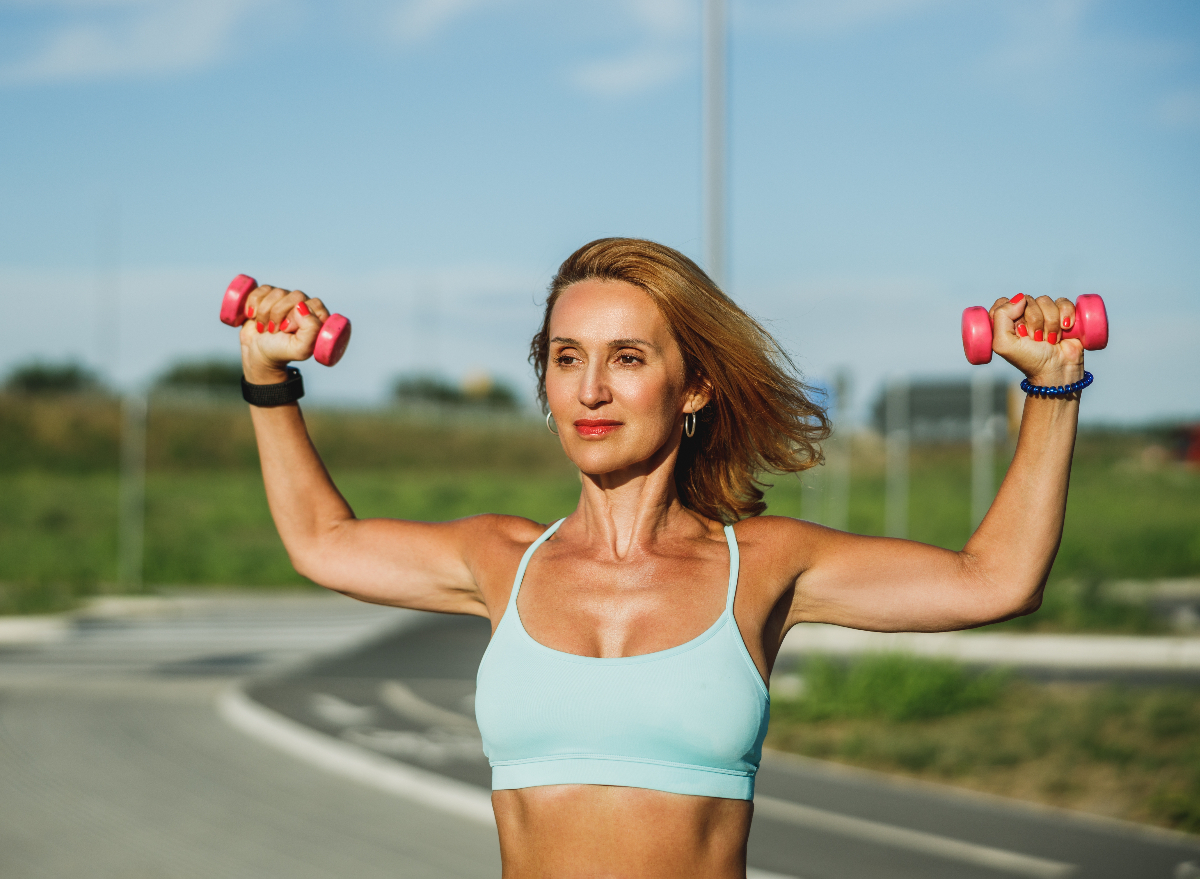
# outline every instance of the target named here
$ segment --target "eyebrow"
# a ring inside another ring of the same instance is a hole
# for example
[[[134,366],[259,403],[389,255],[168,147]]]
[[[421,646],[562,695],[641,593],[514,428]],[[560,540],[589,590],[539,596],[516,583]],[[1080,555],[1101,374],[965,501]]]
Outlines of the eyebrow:
[[[610,348],[631,347],[644,346],[657,351],[658,347],[652,343],[646,340],[633,338],[611,340],[608,344]],[[584,347],[579,341],[571,338],[561,337],[553,337],[550,343],[559,343],[572,346]]]

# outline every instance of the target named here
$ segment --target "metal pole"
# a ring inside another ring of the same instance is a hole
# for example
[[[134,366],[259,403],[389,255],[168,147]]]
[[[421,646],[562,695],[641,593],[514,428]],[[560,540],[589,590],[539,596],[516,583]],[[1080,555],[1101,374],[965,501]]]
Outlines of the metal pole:
[[[824,500],[826,493],[828,477],[827,466],[819,466],[805,471],[802,476],[801,503],[801,519],[820,524],[824,524],[825,505]]]
[[[887,387],[886,410],[886,473],[885,536],[902,538],[907,537],[908,529],[910,427],[909,387],[906,379],[891,379]]]
[[[851,420],[852,377],[848,370],[842,369],[836,373],[834,383],[835,402],[834,415],[834,431],[829,446],[828,465],[828,489],[826,495],[826,509],[824,525],[840,530],[848,530],[848,522],[853,427]]]
[[[979,527],[990,506],[994,495],[994,473],[995,441],[993,426],[993,400],[994,380],[984,371],[977,371],[972,378],[971,397],[972,463],[971,522],[972,530]]]
[[[118,382],[120,345],[120,204],[115,196],[104,196],[99,203],[97,215],[96,287],[95,318],[92,329],[95,336],[95,352],[100,370],[113,383]]]
[[[131,391],[123,397],[122,408],[120,499],[118,555],[118,581],[125,594],[141,593],[143,584],[146,447],[147,398],[141,391]]]
[[[721,287],[727,282],[725,222],[726,216],[727,78],[726,62],[728,46],[726,0],[704,0],[703,27],[704,50],[703,69],[703,167],[704,257],[708,274]]]

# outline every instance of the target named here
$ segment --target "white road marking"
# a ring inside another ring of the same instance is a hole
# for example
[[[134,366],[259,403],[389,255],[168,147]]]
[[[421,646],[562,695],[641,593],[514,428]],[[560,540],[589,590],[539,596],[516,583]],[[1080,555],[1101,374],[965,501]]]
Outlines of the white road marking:
[[[328,723],[340,727],[368,725],[375,719],[376,711],[372,706],[359,706],[332,695],[324,693],[314,693],[310,695],[309,706],[313,713]]]
[[[317,732],[254,702],[237,686],[224,691],[217,699],[217,709],[221,717],[236,728],[311,764],[359,782],[481,824],[494,826],[495,821],[489,794],[475,786],[403,764]]]
[[[477,728],[474,720],[467,716],[438,706],[419,696],[407,685],[397,680],[387,680],[380,685],[378,695],[380,702],[399,716],[415,724],[431,727],[443,727],[449,729],[462,731],[478,738]]]
[[[788,801],[766,796],[756,796],[755,801],[755,814],[775,820],[925,854],[948,860],[1039,879],[1061,879],[1074,875],[1078,870],[1077,865],[1040,858],[924,832],[826,811]]]

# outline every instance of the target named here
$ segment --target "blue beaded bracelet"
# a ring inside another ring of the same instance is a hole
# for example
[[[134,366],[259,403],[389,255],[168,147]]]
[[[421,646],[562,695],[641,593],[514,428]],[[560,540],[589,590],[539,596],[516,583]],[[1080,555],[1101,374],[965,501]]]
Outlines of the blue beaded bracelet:
[[[1063,386],[1040,386],[1032,385],[1027,377],[1022,381],[1020,387],[1028,395],[1034,395],[1042,397],[1057,398],[1069,397],[1081,391],[1091,385],[1093,381],[1093,375],[1089,372],[1085,371],[1082,379],[1071,384]]]

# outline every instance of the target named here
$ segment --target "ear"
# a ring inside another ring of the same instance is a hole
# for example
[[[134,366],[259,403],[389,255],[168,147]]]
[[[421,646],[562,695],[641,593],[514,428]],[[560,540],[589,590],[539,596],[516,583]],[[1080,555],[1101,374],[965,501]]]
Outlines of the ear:
[[[712,385],[707,379],[698,378],[684,395],[683,413],[697,413],[711,401],[712,395]]]

